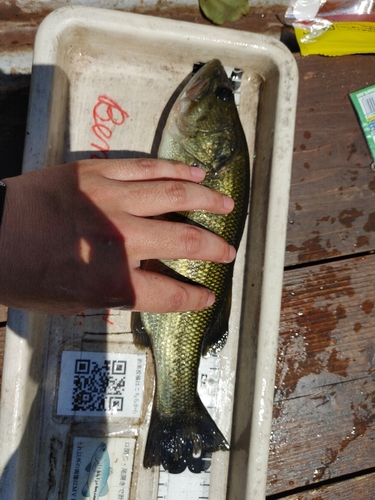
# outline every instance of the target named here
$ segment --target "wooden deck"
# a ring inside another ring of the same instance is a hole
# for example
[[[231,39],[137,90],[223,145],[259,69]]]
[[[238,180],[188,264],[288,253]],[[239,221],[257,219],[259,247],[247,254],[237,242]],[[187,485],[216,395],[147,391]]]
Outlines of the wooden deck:
[[[375,83],[375,55],[361,55],[332,58],[313,56],[303,58],[295,52],[300,78],[290,199],[278,360],[267,492],[269,500],[363,500],[375,498],[375,216],[375,173],[370,169],[371,159],[347,93]],[[15,77],[12,88],[0,87],[0,148],[3,161],[2,172],[19,173],[27,107],[28,83],[24,78],[18,85]],[[249,17],[228,27],[267,33],[281,33],[281,25],[276,16],[283,13],[277,9],[266,11],[253,9]],[[194,22],[206,22],[197,11],[181,10],[174,13],[174,17]],[[3,340],[5,317],[0,317],[0,333]],[[154,11],[148,13],[172,17],[171,13]]]

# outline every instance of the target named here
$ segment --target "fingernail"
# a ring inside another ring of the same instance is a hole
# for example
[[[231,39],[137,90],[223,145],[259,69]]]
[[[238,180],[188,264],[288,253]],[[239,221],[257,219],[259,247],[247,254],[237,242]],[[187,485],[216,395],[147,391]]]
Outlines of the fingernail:
[[[230,245],[229,252],[228,260],[227,262],[229,263],[233,261],[235,259],[236,255],[236,251],[234,247]]]
[[[202,168],[198,167],[190,167],[190,170],[192,178],[195,179],[199,181],[203,180],[205,176],[205,172]]]
[[[208,297],[208,298],[205,308],[209,307],[213,305],[216,299],[215,295],[211,292],[209,292]]]
[[[234,203],[233,199],[229,197],[224,195],[223,205],[225,209],[231,211],[234,207]]]

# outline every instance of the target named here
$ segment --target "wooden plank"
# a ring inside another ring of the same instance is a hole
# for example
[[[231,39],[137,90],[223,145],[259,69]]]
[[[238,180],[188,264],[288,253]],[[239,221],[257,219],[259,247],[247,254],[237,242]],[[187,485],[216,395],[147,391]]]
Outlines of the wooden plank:
[[[282,6],[275,5],[275,6],[260,7],[252,6],[248,15],[236,21],[224,23],[223,27],[245,31],[248,31],[265,34],[280,38],[282,33],[285,29],[282,20],[284,16],[286,8]],[[211,25],[213,24],[202,14],[197,2],[196,6],[168,6],[167,10],[161,3],[155,6],[140,5],[134,9],[134,12],[141,13],[148,15],[166,18],[182,20],[187,22]],[[218,30],[221,27],[217,26]]]
[[[314,489],[305,492],[287,496],[279,498],[283,500],[351,500],[355,499],[366,500],[371,500],[375,498],[375,473],[370,473],[363,476],[357,477],[344,481]]]
[[[373,290],[375,279],[375,254],[336,262],[287,271],[285,275],[280,330],[278,360],[268,478],[268,494],[274,494],[370,468],[375,466],[375,299]]]
[[[375,249],[375,174],[369,167],[372,161],[355,113],[349,98],[349,93],[375,83],[375,55],[361,55],[327,58],[316,56],[301,57],[298,53],[296,57],[299,69],[299,93],[297,111],[288,225],[286,248],[286,266],[338,257]]]
[[[0,304],[0,323],[6,322],[7,320],[8,309],[7,307]]]

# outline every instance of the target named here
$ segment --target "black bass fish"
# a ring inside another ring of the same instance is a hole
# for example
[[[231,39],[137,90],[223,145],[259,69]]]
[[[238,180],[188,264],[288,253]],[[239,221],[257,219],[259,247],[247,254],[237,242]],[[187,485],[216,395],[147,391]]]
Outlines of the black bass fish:
[[[112,472],[110,465],[110,460],[107,449],[107,445],[103,441],[97,448],[92,456],[90,463],[87,465],[86,470],[88,473],[87,481],[81,492],[83,497],[89,497],[93,500],[99,500],[99,497],[105,496],[109,493],[108,480],[109,476]]]
[[[161,261],[168,274],[183,280],[202,285],[210,289],[216,296],[215,304],[201,311],[162,314],[152,313],[141,313],[135,320],[135,333],[141,334],[146,332],[151,344],[156,367],[156,391],[143,465],[149,467],[162,464],[165,469],[172,473],[182,472],[187,467],[193,472],[200,472],[206,468],[204,457],[215,451],[229,449],[229,445],[201,401],[197,391],[198,369],[201,355],[214,345],[224,344],[227,334],[231,300],[233,265],[180,259]],[[231,214],[221,215],[200,211],[168,215],[164,218],[179,220],[206,228],[219,235],[238,248],[243,231],[247,214],[249,194],[249,161],[247,144],[234,101],[233,88],[220,61],[212,60],[203,66],[191,79],[179,96],[169,114],[163,134],[158,154],[160,158],[175,160],[203,168],[207,174],[202,184],[234,198],[235,206]]]

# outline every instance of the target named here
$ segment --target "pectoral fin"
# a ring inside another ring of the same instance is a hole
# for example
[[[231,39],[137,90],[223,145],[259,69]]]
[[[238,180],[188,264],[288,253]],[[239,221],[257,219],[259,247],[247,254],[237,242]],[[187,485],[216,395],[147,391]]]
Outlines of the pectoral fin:
[[[205,145],[204,149],[202,146],[202,141],[198,141],[195,136],[185,138],[184,143],[185,148],[201,165],[210,165],[210,169],[212,169],[217,173],[226,165],[236,152],[236,143],[233,139],[233,131],[228,129],[224,129],[217,132],[201,134],[204,139]]]

